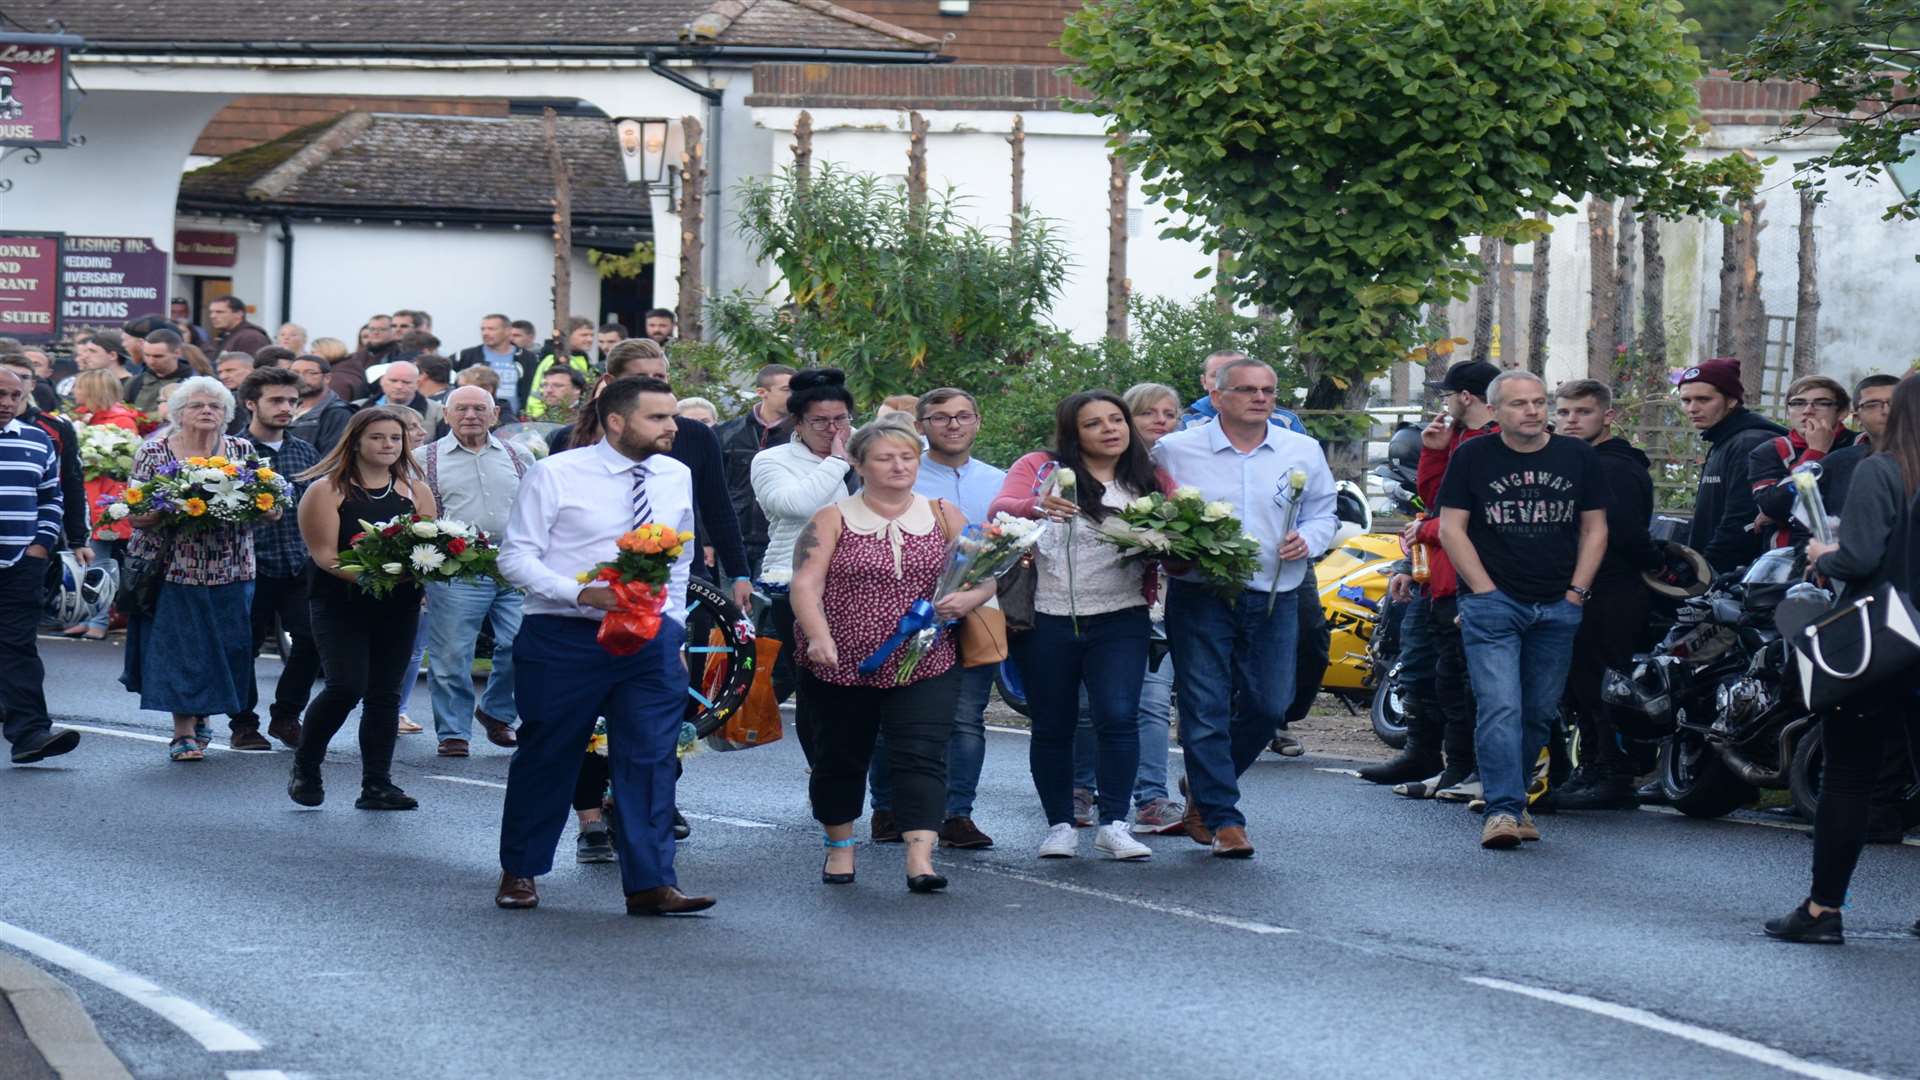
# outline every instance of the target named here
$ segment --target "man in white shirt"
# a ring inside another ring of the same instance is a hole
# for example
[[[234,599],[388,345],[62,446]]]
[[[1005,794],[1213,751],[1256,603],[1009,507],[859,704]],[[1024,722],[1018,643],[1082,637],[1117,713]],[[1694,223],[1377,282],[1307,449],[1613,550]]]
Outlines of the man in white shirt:
[[[1298,588],[1314,557],[1328,548],[1337,527],[1334,480],[1316,441],[1270,423],[1278,391],[1274,370],[1257,360],[1239,359],[1222,366],[1210,398],[1218,421],[1164,436],[1153,449],[1153,458],[1180,485],[1198,488],[1207,500],[1230,503],[1247,533],[1261,542],[1260,569],[1235,598],[1223,599],[1209,587],[1182,574],[1171,581],[1165,610],[1189,789],[1188,834],[1223,858],[1246,858],[1254,854],[1239,807],[1237,780],[1267,746],[1294,696]],[[1295,494],[1288,479],[1296,469],[1304,475],[1305,487]],[[1297,516],[1289,532],[1286,521],[1297,505]]]
[[[428,654],[433,715],[439,756],[464,757],[469,755],[473,720],[478,718],[490,742],[503,747],[514,747],[518,712],[515,704],[512,647],[522,619],[522,598],[519,591],[492,581],[453,581],[427,584]],[[489,433],[499,414],[495,399],[485,388],[468,385],[451,391],[444,407],[453,429],[447,436],[414,451],[442,515],[473,525],[495,541],[505,534],[510,508],[529,463],[517,451]],[[476,701],[471,670],[480,628],[490,623],[495,648],[484,694]]]
[[[658,632],[637,654],[614,657],[596,642],[600,619],[619,604],[603,583],[580,584],[577,575],[616,555],[618,538],[641,523],[658,523],[690,533],[695,525],[690,470],[668,456],[675,431],[675,398],[666,382],[636,376],[614,380],[597,399],[606,438],[593,445],[551,456],[525,474],[511,514],[498,566],[511,583],[525,591],[524,618],[514,648],[516,699],[522,721],[509,770],[500,848],[502,874],[495,901],[502,908],[532,909],[538,902],[534,879],[550,870],[595,717],[606,717],[619,861],[629,915],[689,914],[712,907],[714,899],[681,894],[673,872],[676,742],[687,699],[687,671],[679,653],[685,636],[685,595],[694,546],[689,544],[672,567]]]

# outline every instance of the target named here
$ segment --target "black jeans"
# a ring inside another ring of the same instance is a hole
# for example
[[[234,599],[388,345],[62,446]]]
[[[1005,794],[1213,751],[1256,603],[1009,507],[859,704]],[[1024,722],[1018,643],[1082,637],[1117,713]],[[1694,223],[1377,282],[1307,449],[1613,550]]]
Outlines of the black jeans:
[[[943,823],[947,792],[946,755],[963,669],[957,666],[938,676],[895,687],[844,686],[820,681],[803,668],[799,672],[801,690],[827,717],[815,733],[815,753],[809,787],[815,818],[825,826],[855,822],[861,815],[866,793],[868,772],[877,734],[884,733],[887,761],[893,780],[893,811],[900,830],[938,830]]]
[[[261,644],[274,636],[276,619],[292,640],[289,655],[283,658],[283,668],[270,709],[271,721],[298,720],[306,707],[320,669],[320,658],[312,635],[307,574],[290,577],[256,576],[251,610],[253,651],[257,654]],[[259,728],[257,675],[247,685],[246,711],[231,715],[230,728],[237,730]]]
[[[1586,764],[1609,776],[1630,777],[1634,771],[1600,689],[1608,668],[1629,669],[1636,642],[1648,621],[1649,592],[1636,581],[1596,583],[1575,639],[1566,692],[1581,736],[1581,751]]]
[[[807,685],[818,685],[816,681],[797,677],[800,671],[795,654],[796,638],[794,631],[795,619],[789,596],[783,594],[773,597],[768,610],[773,636],[783,643],[773,665],[770,678],[776,701],[783,703],[792,695],[795,703],[794,732],[809,766],[814,762],[816,734],[816,715],[806,690]]]
[[[1468,673],[1460,627],[1455,623],[1458,613],[1458,595],[1431,599],[1426,608],[1427,632],[1434,657],[1432,682],[1416,686],[1415,693],[1422,695],[1418,708],[1434,719],[1440,731],[1444,768],[1462,776],[1475,770],[1477,758],[1474,739],[1478,712]]]
[[[1317,699],[1329,660],[1330,648],[1330,631],[1325,620],[1317,579],[1310,567],[1296,591],[1296,601],[1298,612],[1298,634],[1295,665],[1295,694],[1285,714],[1285,722],[1280,725],[1281,730],[1306,717]]]
[[[591,751],[587,751],[576,783],[572,805],[576,812],[601,809],[606,796],[611,773],[608,757]],[[683,761],[676,760],[676,780],[684,774]]]
[[[1911,714],[1911,692],[1903,685],[1885,692],[1883,699],[1864,708],[1844,706],[1823,717],[1821,724],[1824,767],[1814,826],[1814,856],[1810,899],[1824,907],[1842,907],[1849,885],[1867,837],[1874,808],[1874,796],[1890,758],[1905,759],[1920,739]],[[1902,791],[1914,782],[1909,768]]]
[[[44,595],[47,560],[23,555],[12,567],[0,568],[0,722],[4,727],[4,738],[17,745],[23,738],[50,730],[50,721],[44,695],[44,668],[37,651],[36,633],[45,605]]]
[[[410,660],[420,612],[418,592],[398,589],[392,597],[379,602],[337,596],[331,588],[317,591],[310,601],[311,626],[326,673],[325,687],[308,708],[296,757],[299,765],[317,768],[324,758],[327,746],[356,704],[362,704],[359,734],[364,779],[388,780],[396,742],[400,691]]]

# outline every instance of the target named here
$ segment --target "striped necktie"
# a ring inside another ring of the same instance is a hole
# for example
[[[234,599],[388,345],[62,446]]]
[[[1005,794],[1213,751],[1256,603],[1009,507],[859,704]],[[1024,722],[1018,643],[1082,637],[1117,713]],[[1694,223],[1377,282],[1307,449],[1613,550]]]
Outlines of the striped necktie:
[[[635,527],[649,523],[652,513],[647,493],[648,468],[644,462],[633,466],[634,478],[632,496],[635,517],[634,522]]]

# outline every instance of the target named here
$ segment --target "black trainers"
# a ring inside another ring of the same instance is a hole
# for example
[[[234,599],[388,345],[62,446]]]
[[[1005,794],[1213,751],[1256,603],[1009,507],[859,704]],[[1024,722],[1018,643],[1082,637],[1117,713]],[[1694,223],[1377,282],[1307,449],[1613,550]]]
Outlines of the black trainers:
[[[290,798],[300,806],[315,807],[322,805],[324,798],[321,771],[316,767],[308,767],[297,763],[292,767],[287,790]]]
[[[691,833],[690,824],[676,808],[673,813],[672,835],[677,840],[685,840],[689,838]]]
[[[610,863],[618,860],[612,843],[610,833],[604,827],[583,830],[578,834],[576,848],[576,861],[583,864],[594,863]]]
[[[80,740],[80,732],[64,729],[57,732],[49,731],[27,736],[12,747],[11,762],[16,765],[32,764],[48,758],[65,754],[76,748]]]
[[[1844,943],[1842,916],[1839,910],[1831,910],[1819,916],[1810,915],[1804,902],[1785,916],[1767,921],[1764,925],[1764,931],[1769,937],[1790,942],[1839,945]]]
[[[386,779],[369,779],[363,781],[362,793],[355,803],[356,809],[384,811],[399,811],[416,809],[419,802]]]
[[[1588,773],[1553,793],[1557,809],[1570,811],[1583,810],[1628,810],[1636,808],[1639,802],[1630,780],[1624,777]]]

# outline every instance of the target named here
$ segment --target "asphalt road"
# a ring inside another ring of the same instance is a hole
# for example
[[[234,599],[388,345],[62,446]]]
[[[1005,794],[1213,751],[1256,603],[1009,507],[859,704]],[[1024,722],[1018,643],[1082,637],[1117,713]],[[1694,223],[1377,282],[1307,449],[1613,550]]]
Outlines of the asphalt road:
[[[1478,819],[1456,807],[1408,802],[1338,773],[1338,759],[1263,760],[1246,779],[1255,860],[1222,863],[1183,838],[1155,838],[1151,863],[1034,860],[1045,827],[1026,776],[1024,736],[993,733],[976,815],[998,849],[941,855],[953,889],[929,898],[904,891],[899,847],[861,847],[858,886],[818,885],[819,835],[807,812],[801,757],[793,744],[690,759],[680,801],[696,826],[678,861],[683,886],[721,897],[709,917],[673,921],[624,917],[616,866],[577,866],[565,850],[535,912],[498,912],[491,903],[505,753],[482,742],[468,761],[437,760],[430,735],[402,738],[396,779],[424,804],[410,815],[353,811],[354,750],[344,737],[332,752],[328,805],[304,811],[283,795],[290,754],[213,753],[200,765],[167,763],[164,716],[138,712],[116,683],[116,647],[45,641],[52,708],[64,720],[97,728],[70,757],[0,773],[0,947],[51,941],[86,956],[44,966],[76,987],[110,1045],[139,1077],[1093,1077],[1480,1075],[1563,1077],[1913,1076],[1920,1073],[1920,941],[1904,932],[1920,911],[1920,850],[1871,848],[1856,882],[1845,949],[1785,946],[1763,939],[1757,926],[1803,894],[1811,845],[1802,831],[1638,813],[1543,818],[1544,843],[1506,854],[1477,849]],[[72,973],[88,957],[118,990]]]

